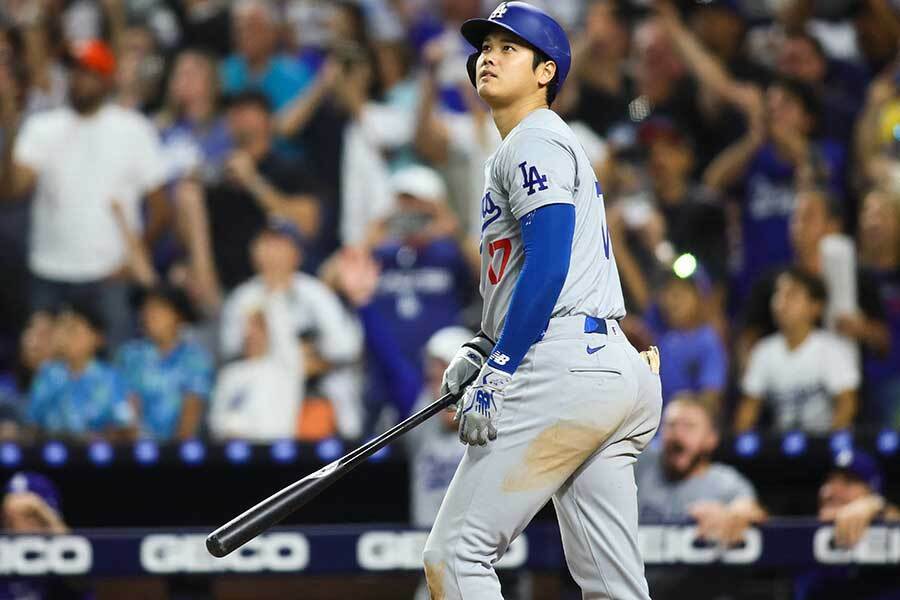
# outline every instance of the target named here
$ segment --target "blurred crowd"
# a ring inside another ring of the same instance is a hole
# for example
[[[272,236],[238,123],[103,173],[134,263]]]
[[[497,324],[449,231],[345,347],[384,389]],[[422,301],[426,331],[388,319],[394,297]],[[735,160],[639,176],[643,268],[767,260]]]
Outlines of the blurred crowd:
[[[318,439],[367,437],[410,413],[437,372],[426,347],[480,321],[478,277],[484,163],[501,138],[467,78],[465,60],[472,51],[458,33],[461,21],[493,11],[494,0],[3,0],[0,14],[0,438],[29,440],[41,435],[77,439]],[[622,325],[638,349],[660,346],[664,397],[701,405],[724,433],[762,430],[823,432],[900,424],[900,3],[890,0],[680,0],[557,0],[539,3],[567,26],[573,44],[574,72],[552,107],[573,125],[601,181],[629,313]]]

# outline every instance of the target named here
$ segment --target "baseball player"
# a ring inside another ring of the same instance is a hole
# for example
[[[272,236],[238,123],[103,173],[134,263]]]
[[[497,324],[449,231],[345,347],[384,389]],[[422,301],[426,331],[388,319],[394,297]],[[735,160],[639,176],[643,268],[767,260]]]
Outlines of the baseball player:
[[[618,322],[626,314],[599,183],[581,146],[563,120],[549,108],[570,69],[570,47],[563,28],[548,15],[524,2],[504,2],[488,18],[465,21],[461,33],[477,50],[468,60],[469,77],[488,106],[503,140],[485,166],[486,187],[482,201],[481,290],[484,300],[481,333],[462,347],[443,375],[442,393],[459,393],[469,380],[458,406],[459,437],[468,447],[443,501],[424,551],[426,579],[433,599],[493,600],[503,598],[493,566],[542,506],[552,497],[558,516],[567,563],[585,598],[648,599],[649,595],[637,542],[637,507],[633,463],[659,425],[661,401],[657,354],[640,355],[624,336]]]

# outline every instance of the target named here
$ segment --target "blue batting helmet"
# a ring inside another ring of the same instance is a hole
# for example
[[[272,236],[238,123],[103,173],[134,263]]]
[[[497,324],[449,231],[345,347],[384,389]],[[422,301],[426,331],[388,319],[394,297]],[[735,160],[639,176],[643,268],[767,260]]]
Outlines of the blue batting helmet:
[[[569,42],[562,26],[544,11],[527,3],[518,1],[511,1],[500,4],[487,19],[481,18],[467,20],[462,26],[461,33],[468,42],[479,51],[469,57],[468,72],[472,85],[476,84],[475,64],[483,42],[489,31],[495,27],[499,27],[514,34],[544,54],[557,65],[556,84],[551,90],[551,100],[558,92],[567,77],[571,64],[571,51]]]

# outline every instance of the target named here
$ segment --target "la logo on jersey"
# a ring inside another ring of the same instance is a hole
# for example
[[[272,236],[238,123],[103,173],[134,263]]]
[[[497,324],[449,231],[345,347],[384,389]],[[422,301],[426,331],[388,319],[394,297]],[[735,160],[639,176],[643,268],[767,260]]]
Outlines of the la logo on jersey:
[[[547,176],[542,176],[538,171],[536,166],[527,167],[527,162],[523,162],[518,165],[522,173],[523,181],[523,189],[528,189],[528,196],[533,195],[536,191],[534,186],[539,186],[537,191],[543,191],[549,188],[545,185],[547,181]]]
[[[493,202],[490,192],[485,194],[482,200],[482,208],[481,213],[483,222],[482,223],[481,231],[483,233],[488,226],[499,218],[502,213],[502,209]]]
[[[508,9],[506,1],[496,8],[493,12],[489,17],[490,20],[498,19],[504,16]]]

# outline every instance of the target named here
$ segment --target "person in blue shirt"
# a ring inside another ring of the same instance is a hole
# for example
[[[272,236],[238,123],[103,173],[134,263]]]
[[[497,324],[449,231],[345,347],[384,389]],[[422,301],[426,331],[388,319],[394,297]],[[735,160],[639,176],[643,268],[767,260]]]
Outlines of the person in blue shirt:
[[[140,315],[145,337],[128,342],[118,352],[116,364],[134,395],[139,410],[142,433],[161,440],[186,439],[197,435],[213,381],[213,361],[206,349],[186,337],[185,328],[195,317],[193,308],[185,293],[178,288],[161,287],[148,290],[142,299]]]
[[[460,323],[468,298],[465,291],[472,289],[475,272],[468,258],[475,253],[455,236],[459,224],[446,205],[446,188],[439,174],[425,166],[409,166],[395,173],[391,181],[396,198],[395,210],[387,217],[373,225],[368,240],[372,256],[381,268],[378,288],[372,300],[373,311],[395,332],[402,355],[409,363],[420,369],[421,352],[429,338],[439,329]],[[388,372],[374,362],[369,364],[369,375],[367,401],[370,419],[375,420],[383,406],[393,401],[386,392]]]
[[[173,183],[186,176],[193,176],[206,184],[222,179],[225,162],[233,149],[233,139],[220,109],[218,70],[216,58],[205,50],[194,48],[188,48],[177,54],[167,86],[165,106],[157,116],[156,122],[169,163],[169,182]]]
[[[257,0],[238,0],[232,10],[235,52],[222,63],[220,73],[223,91],[227,96],[250,90],[258,90],[265,94],[276,110],[284,106],[307,86],[313,75],[307,67],[290,57],[278,53],[277,48],[280,24],[278,15],[270,4]]]
[[[80,438],[105,437],[114,441],[133,437],[134,412],[128,397],[125,381],[111,366],[96,357],[104,343],[104,324],[101,317],[91,306],[72,304],[61,311],[56,323],[56,336],[61,358],[46,363],[39,371],[32,384],[29,405],[25,416],[26,423],[52,436],[69,436]]]
[[[757,275],[768,269],[791,260],[792,256],[788,227],[790,216],[794,210],[798,190],[818,186],[839,198],[844,197],[846,154],[840,143],[819,137],[820,100],[814,89],[798,80],[783,77],[769,85],[764,96],[756,93],[746,109],[749,126],[747,134],[719,155],[707,168],[703,177],[707,186],[724,193],[736,191],[741,207],[741,254],[733,290],[736,299],[744,298]]]
[[[664,404],[681,392],[691,392],[697,397],[715,414],[721,406],[722,395],[727,384],[728,356],[719,334],[704,316],[704,291],[710,288],[709,280],[701,267],[687,278],[681,278],[672,273],[661,290],[659,308],[661,318],[655,326],[661,361],[660,374],[662,384]]]

